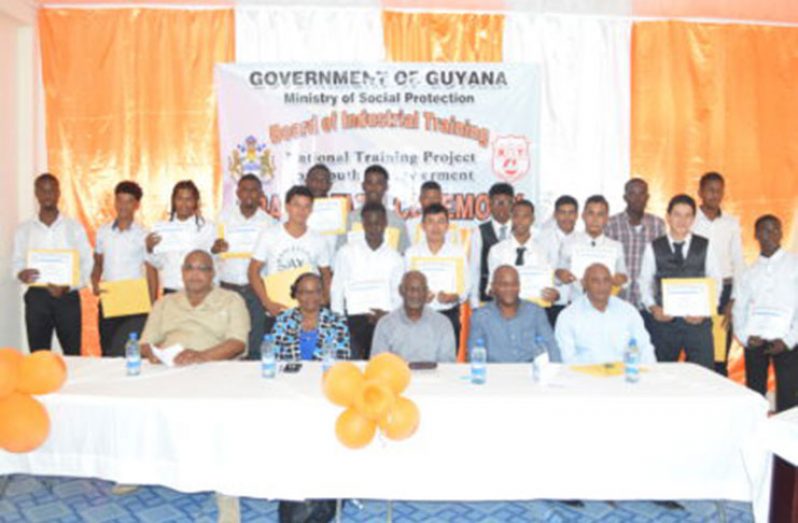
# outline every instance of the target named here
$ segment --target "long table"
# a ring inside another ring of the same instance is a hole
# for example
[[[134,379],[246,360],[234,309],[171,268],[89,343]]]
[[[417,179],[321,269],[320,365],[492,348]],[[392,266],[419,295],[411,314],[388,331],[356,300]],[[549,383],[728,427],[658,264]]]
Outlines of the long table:
[[[334,423],[341,409],[326,401],[320,390],[321,366],[307,362],[298,374],[281,374],[274,380],[261,379],[258,362],[220,362],[180,368],[144,364],[141,376],[126,377],[123,359],[67,358],[70,379],[60,392],[42,397],[52,419],[51,437],[40,449],[22,456],[0,451],[0,474],[21,473],[99,478],[124,483],[163,485],[183,492],[216,491],[231,495],[276,499],[339,498],[430,500],[587,499],[721,499],[752,501],[756,520],[767,520],[770,485],[770,456],[761,438],[768,406],[764,399],[739,385],[692,364],[658,364],[646,369],[637,385],[624,382],[623,377],[593,377],[564,368],[545,386],[533,383],[529,365],[489,365],[487,384],[478,387],[467,380],[467,365],[443,364],[434,371],[416,371],[406,395],[419,404],[421,427],[410,440],[395,442],[377,438],[363,450],[346,450],[334,437]]]

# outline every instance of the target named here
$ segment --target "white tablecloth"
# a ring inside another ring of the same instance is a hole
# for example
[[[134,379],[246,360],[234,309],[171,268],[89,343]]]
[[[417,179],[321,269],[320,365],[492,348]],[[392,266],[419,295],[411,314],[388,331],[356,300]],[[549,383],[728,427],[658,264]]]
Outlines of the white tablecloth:
[[[769,450],[798,467],[798,406],[770,417],[767,423],[767,438]]]
[[[546,388],[532,384],[528,365],[488,365],[488,384],[476,387],[464,379],[469,367],[453,364],[415,374],[407,395],[419,404],[422,422],[416,435],[403,443],[376,439],[368,448],[356,451],[343,448],[334,436],[334,422],[341,409],[325,401],[320,390],[321,367],[309,363],[296,375],[280,375],[274,382],[260,378],[258,362],[224,362],[172,369],[145,364],[140,377],[125,377],[123,359],[68,359],[69,381],[59,393],[43,397],[52,418],[52,435],[41,448],[25,456],[0,452],[0,472],[95,477],[126,483],[158,484],[186,492],[211,490],[233,495],[283,499],[334,498],[441,500],[568,499],[727,499],[753,502],[757,520],[766,521],[770,483],[770,456],[760,437],[767,410],[767,401],[745,388],[692,364],[659,364],[643,374],[640,384],[626,384],[621,377],[597,378],[565,370]]]

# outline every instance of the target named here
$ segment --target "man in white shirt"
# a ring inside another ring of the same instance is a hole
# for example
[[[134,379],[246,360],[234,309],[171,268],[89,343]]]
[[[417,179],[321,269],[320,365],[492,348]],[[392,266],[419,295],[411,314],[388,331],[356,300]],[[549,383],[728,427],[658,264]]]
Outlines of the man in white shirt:
[[[654,350],[638,310],[626,302],[612,295],[613,280],[608,268],[603,264],[596,263],[588,267],[582,281],[585,294],[578,297],[560,314],[555,330],[555,337],[561,353],[563,364],[594,364],[609,363],[623,360],[624,350],[632,340],[638,345],[642,363],[656,363]]]
[[[732,331],[731,318],[733,287],[734,281],[739,278],[745,267],[743,253],[741,229],[738,219],[720,210],[726,182],[718,172],[708,172],[701,177],[699,184],[699,196],[701,201],[693,227],[692,232],[708,239],[720,269],[723,280],[721,296],[717,312],[723,315],[723,322],[728,334],[723,361],[715,361],[716,372],[727,376],[727,363]]]
[[[294,186],[286,193],[285,204],[288,220],[283,224],[263,229],[257,240],[248,269],[248,278],[250,285],[268,314],[274,319],[282,311],[288,308],[286,304],[273,301],[270,297],[262,279],[263,270],[268,275],[305,266],[309,266],[321,275],[324,289],[324,302],[328,302],[331,273],[328,248],[322,236],[310,230],[307,225],[307,221],[312,211],[313,195],[306,186]],[[273,323],[273,319],[267,322],[267,329]]]
[[[670,199],[666,218],[669,233],[656,239],[645,247],[640,275],[639,285],[642,301],[654,318],[651,337],[655,347],[658,361],[675,362],[683,348],[688,361],[696,363],[710,369],[714,368],[712,328],[711,317],[678,316],[674,317],[666,315],[663,309],[662,288],[661,280],[665,278],[711,278],[715,280],[716,294],[710,297],[714,304],[718,302],[721,279],[718,266],[708,240],[691,232],[696,210],[694,198],[682,193]]]
[[[571,285],[570,291],[572,300],[583,292],[579,281],[585,276],[579,273],[584,271],[587,265],[597,262],[604,263],[612,273],[612,282],[614,287],[620,288],[624,286],[628,279],[622,243],[604,236],[604,230],[609,218],[609,205],[606,199],[600,195],[592,195],[586,201],[582,216],[585,226],[585,231],[576,233],[562,243],[556,274],[557,279],[562,283]]]
[[[553,224],[543,227],[536,242],[545,250],[550,267],[556,268],[558,264],[562,243],[575,234],[576,223],[578,218],[578,201],[570,195],[561,195],[555,202],[555,208],[553,216]],[[570,300],[570,286],[562,283],[555,279],[555,288],[560,296],[552,306],[546,309],[547,314],[550,324],[554,328],[558,316]]]
[[[382,165],[371,165],[365,169],[362,187],[366,202],[381,203],[386,205],[388,225],[386,231],[386,238],[398,237],[397,251],[402,255],[410,244],[405,223],[392,207],[391,203],[385,204],[384,200],[389,188],[389,173]],[[352,210],[347,217],[347,232],[357,231],[361,227],[359,210]],[[348,241],[348,236],[341,235],[338,241],[338,248]]]
[[[776,378],[776,411],[783,411],[798,405],[798,256],[784,251],[781,247],[782,229],[780,220],[774,215],[765,215],[756,220],[755,235],[760,247],[760,256],[740,277],[735,286],[735,296],[733,313],[735,334],[744,346],[746,379],[747,386],[765,396],[767,390],[768,370],[771,359],[774,365]]]
[[[217,256],[220,284],[222,288],[236,292],[243,298],[249,314],[251,328],[248,338],[247,358],[253,360],[260,359],[260,347],[265,331],[265,312],[262,304],[248,282],[248,269],[255,241],[264,229],[275,225],[275,220],[260,207],[263,195],[261,179],[253,174],[246,174],[239,179],[236,193],[238,204],[223,210],[216,220],[223,237],[217,238],[211,250]],[[227,239],[231,237],[245,239],[245,244],[232,246],[235,252],[230,252],[231,246]]]
[[[520,275],[526,269],[544,270],[553,275],[553,268],[549,263],[545,251],[532,237],[531,229],[535,219],[534,206],[529,200],[521,200],[514,203],[511,214],[512,218],[512,232],[510,237],[494,245],[490,250],[488,260],[491,281],[496,269],[504,264],[516,267]],[[558,299],[559,294],[553,287],[553,280],[551,285],[543,288],[541,294],[533,297],[522,295],[522,299],[539,298],[550,303]],[[525,291],[522,287],[521,292]]]
[[[483,302],[489,301],[488,286],[489,277],[488,264],[488,257],[491,247],[500,241],[509,238],[511,230],[510,217],[515,194],[513,186],[507,183],[495,183],[488,192],[489,200],[490,219],[479,225],[472,236],[471,245],[472,277],[475,285],[472,291],[471,305],[474,310]]]
[[[381,203],[367,203],[361,210],[361,218],[364,230],[364,242],[349,242],[338,251],[333,268],[333,276],[331,290],[331,307],[334,312],[346,315],[350,333],[350,347],[352,359],[369,359],[375,326],[381,317],[400,306],[399,288],[404,270],[404,260],[385,240],[384,232],[387,226],[386,208]],[[364,304],[364,296],[377,301]],[[364,305],[369,306],[366,311]]]
[[[97,296],[101,295],[100,281],[137,280],[146,277],[150,303],[157,297],[158,283],[157,271],[145,263],[146,255],[145,239],[148,231],[135,221],[135,214],[139,207],[143,193],[139,185],[131,181],[122,181],[115,188],[115,201],[116,219],[100,227],[97,233],[93,267],[91,278],[93,293]],[[106,318],[101,302],[98,309],[98,322],[101,348],[103,356],[124,356],[126,343],[131,332],[141,334],[148,314],[137,314]]]
[[[311,192],[315,200],[329,198],[331,189],[333,184],[332,179],[332,174],[328,166],[322,163],[319,163],[312,166],[307,172],[305,176],[305,185]],[[338,236],[334,234],[328,234],[323,236],[328,248],[330,261],[334,259],[337,247]]]
[[[65,355],[79,355],[81,343],[81,307],[79,291],[88,281],[92,265],[92,252],[85,230],[78,222],[63,215],[58,208],[60,189],[57,177],[47,172],[37,177],[34,184],[36,198],[40,207],[37,217],[20,224],[15,232],[12,260],[12,276],[29,287],[24,296],[26,330],[30,350],[51,349],[54,329]],[[76,261],[79,265],[79,280],[75,287],[41,280],[39,270],[28,266],[28,256],[31,250],[48,250],[52,249],[69,249],[76,253]]]
[[[449,226],[448,210],[440,204],[433,204],[424,209],[422,224],[425,235],[425,239],[407,250],[405,254],[405,267],[407,271],[417,269],[425,275],[432,295],[431,308],[445,315],[452,323],[455,333],[455,338],[459,344],[460,328],[460,305],[468,298],[471,289],[469,263],[466,251],[462,246],[445,242],[445,236]],[[425,261],[434,261],[440,258],[441,266],[435,268],[435,273],[429,266],[425,266]]]

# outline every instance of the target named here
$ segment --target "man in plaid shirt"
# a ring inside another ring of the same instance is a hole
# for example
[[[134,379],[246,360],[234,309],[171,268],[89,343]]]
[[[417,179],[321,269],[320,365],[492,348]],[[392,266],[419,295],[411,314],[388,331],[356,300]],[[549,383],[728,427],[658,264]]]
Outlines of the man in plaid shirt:
[[[626,209],[610,218],[605,228],[605,233],[607,237],[617,240],[623,245],[624,255],[629,277],[629,285],[619,293],[619,297],[627,301],[640,310],[648,328],[650,319],[649,314],[642,305],[638,279],[641,269],[643,254],[646,245],[656,238],[666,233],[664,220],[651,214],[645,212],[649,196],[647,183],[639,178],[632,178],[625,185],[624,199],[627,205]]]

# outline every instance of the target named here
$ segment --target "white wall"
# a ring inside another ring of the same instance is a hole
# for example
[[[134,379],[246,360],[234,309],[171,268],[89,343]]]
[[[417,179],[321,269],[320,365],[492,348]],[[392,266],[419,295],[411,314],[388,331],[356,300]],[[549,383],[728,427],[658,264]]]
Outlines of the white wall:
[[[10,262],[14,231],[17,224],[33,213],[32,179],[44,163],[36,157],[44,153],[37,135],[44,132],[39,120],[44,112],[37,108],[40,103],[40,83],[38,79],[35,39],[35,9],[32,2],[21,0],[0,1],[0,116],[0,193],[3,197],[0,207],[0,305],[0,346],[27,347],[24,326],[20,286],[11,276]]]

